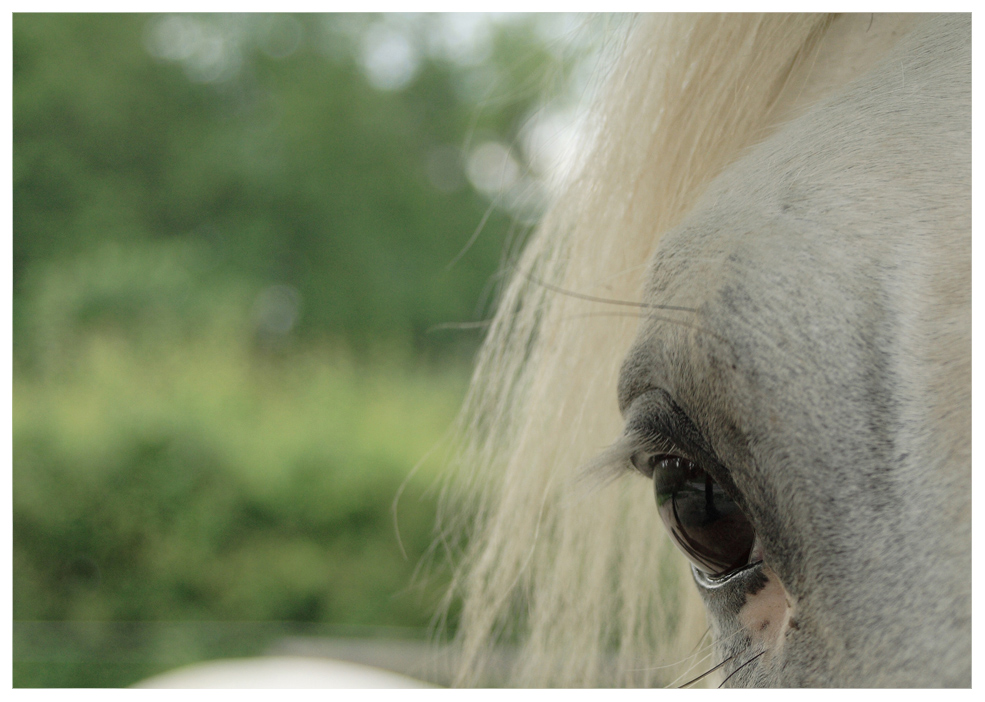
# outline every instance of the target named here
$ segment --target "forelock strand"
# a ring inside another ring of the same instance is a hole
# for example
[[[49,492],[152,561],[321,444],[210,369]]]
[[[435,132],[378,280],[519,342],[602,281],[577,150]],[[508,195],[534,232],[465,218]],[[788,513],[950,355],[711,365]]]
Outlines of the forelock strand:
[[[639,319],[630,314],[588,314],[608,310],[603,302],[563,294],[559,289],[597,298],[640,301],[648,258],[664,233],[681,220],[713,177],[784,117],[783,102],[808,66],[829,18],[817,16],[644,15],[636,18],[622,41],[622,55],[610,70],[591,119],[591,139],[579,169],[527,245],[504,292],[480,355],[461,421],[462,449],[450,477],[440,524],[442,542],[457,563],[451,596],[463,602],[455,642],[460,651],[457,684],[489,684],[492,661],[505,646],[518,651],[507,681],[516,686],[648,686],[669,684],[688,667],[674,664],[695,646],[705,629],[703,609],[690,583],[690,570],[663,533],[650,490],[629,479],[572,499],[571,486],[593,455],[596,477],[630,456],[631,444],[622,438],[598,454],[623,432],[615,394],[620,362],[632,342]],[[687,323],[689,312],[669,310],[661,313]]]

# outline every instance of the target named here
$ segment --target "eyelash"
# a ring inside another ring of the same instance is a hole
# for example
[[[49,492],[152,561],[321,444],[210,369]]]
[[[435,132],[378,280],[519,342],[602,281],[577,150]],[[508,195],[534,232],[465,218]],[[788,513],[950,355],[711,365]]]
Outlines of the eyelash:
[[[648,479],[653,479],[657,465],[659,464],[660,460],[668,459],[681,458],[679,456],[666,452],[648,452],[638,451],[630,456],[630,462],[636,472]]]
[[[635,441],[635,449],[629,456],[629,462],[634,472],[638,473],[649,480],[653,478],[656,467],[661,459],[685,458],[683,452],[679,450],[673,442],[661,436],[657,436]]]

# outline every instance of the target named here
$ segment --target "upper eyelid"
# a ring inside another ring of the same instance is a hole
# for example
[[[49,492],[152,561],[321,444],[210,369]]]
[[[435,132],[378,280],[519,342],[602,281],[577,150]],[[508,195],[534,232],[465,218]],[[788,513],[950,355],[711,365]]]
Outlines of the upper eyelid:
[[[689,458],[693,458],[692,453],[688,446],[678,434],[672,421],[668,421],[666,415],[650,411],[641,413],[641,415],[628,421],[625,428],[625,435],[632,437],[637,447],[637,452],[646,452],[650,454],[663,453],[678,455]]]
[[[626,434],[636,435],[641,446],[654,446],[654,450],[663,450],[697,462],[709,457],[714,458],[715,453],[695,423],[688,414],[674,399],[670,392],[659,388],[655,388],[638,395],[626,412]]]
[[[612,444],[604,449],[579,469],[579,480],[597,483],[600,487],[620,477],[628,472],[637,472],[630,462],[631,456],[644,448],[637,437],[627,431]]]
[[[657,437],[658,443],[650,442],[629,456],[628,462],[632,466],[631,471],[639,474],[649,479],[653,477],[653,471],[640,467],[635,459],[639,456],[645,456],[647,464],[655,456],[682,458],[693,463],[700,462],[687,451],[683,450],[675,443],[665,437]]]
[[[627,472],[651,478],[630,460],[635,454],[645,452],[650,455],[661,453],[677,456],[693,463],[710,475],[743,509],[746,503],[743,493],[737,484],[732,470],[722,461],[692,419],[673,399],[669,392],[657,388],[636,397],[628,410],[624,434],[618,443],[623,446],[622,465],[617,468],[614,464],[615,456],[610,455],[610,474],[622,475]]]
[[[680,439],[675,438],[674,414],[679,414],[690,422],[666,391],[655,388],[634,398],[631,406],[628,410],[624,433],[614,442],[581,467],[579,471],[579,480],[586,480],[603,485],[627,473],[639,474],[647,477],[646,473],[638,469],[632,461],[633,456],[642,452],[650,454],[661,453],[678,456],[697,463],[698,456]]]

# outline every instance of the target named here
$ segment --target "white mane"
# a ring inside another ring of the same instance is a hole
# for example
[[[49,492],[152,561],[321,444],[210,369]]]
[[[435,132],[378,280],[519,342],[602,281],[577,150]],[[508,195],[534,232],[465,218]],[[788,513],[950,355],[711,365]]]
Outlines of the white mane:
[[[663,233],[678,223],[710,181],[749,146],[761,140],[822,87],[805,88],[832,18],[825,16],[658,16],[641,16],[626,39],[625,49],[594,112],[591,147],[579,174],[555,204],[526,249],[501,303],[478,363],[463,419],[466,441],[451,501],[468,505],[463,519],[443,525],[448,535],[463,527],[469,535],[454,583],[455,594],[464,598],[458,640],[463,652],[457,683],[481,684],[495,646],[506,644],[520,648],[510,682],[518,686],[645,686],[671,684],[689,665],[675,663],[698,643],[705,629],[704,613],[685,563],[665,536],[648,490],[626,484],[590,492],[576,486],[579,469],[622,432],[615,391],[620,364],[642,316],[662,311],[598,303],[557,291],[622,301],[640,301],[646,265]]]

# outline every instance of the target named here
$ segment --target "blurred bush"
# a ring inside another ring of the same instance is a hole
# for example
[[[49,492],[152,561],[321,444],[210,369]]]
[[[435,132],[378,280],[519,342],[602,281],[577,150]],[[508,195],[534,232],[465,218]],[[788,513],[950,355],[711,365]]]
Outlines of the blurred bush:
[[[271,284],[291,287],[304,307],[293,331],[302,338],[344,338],[350,346],[363,347],[393,340],[440,358],[462,335],[426,334],[434,325],[474,320],[487,310],[489,280],[498,267],[512,215],[536,213],[538,185],[520,147],[520,130],[538,110],[545,66],[564,67],[547,50],[535,16],[486,27],[484,56],[456,53],[436,40],[463,42],[445,16],[423,16],[414,21],[386,16],[247,16],[43,15],[15,14],[13,25],[15,350],[22,364],[32,357],[28,309],[20,304],[43,269],[110,243],[128,247],[145,242],[183,242],[188,286],[232,278],[255,297]]]
[[[430,543],[435,506],[433,461],[407,481],[409,468],[426,454],[453,418],[462,387],[461,376],[410,370],[394,365],[362,369],[338,351],[294,356],[291,364],[269,363],[222,337],[136,351],[122,339],[109,334],[88,336],[73,365],[50,379],[14,380],[14,619],[24,621],[293,621],[424,628],[442,592],[443,578],[411,580]],[[149,649],[137,667],[114,672],[128,677],[108,681],[98,676],[100,654],[111,662],[118,652],[96,651],[59,679],[49,663],[15,663],[15,684],[116,684],[135,681],[157,653]],[[404,488],[394,515],[391,508],[402,484]]]
[[[565,17],[224,15],[15,15],[13,22],[13,538],[14,686],[115,686],[200,658],[259,653],[283,628],[236,629],[251,622],[292,622],[311,631],[400,626],[421,636],[447,583],[439,569],[413,579],[432,542],[440,445],[464,393],[467,361],[480,336],[433,329],[485,317],[507,238],[524,233],[544,202],[543,143],[531,138],[547,69],[564,76],[572,64],[548,37],[564,29]]]

